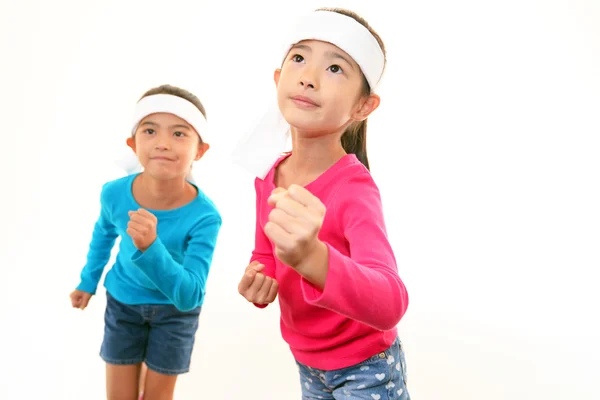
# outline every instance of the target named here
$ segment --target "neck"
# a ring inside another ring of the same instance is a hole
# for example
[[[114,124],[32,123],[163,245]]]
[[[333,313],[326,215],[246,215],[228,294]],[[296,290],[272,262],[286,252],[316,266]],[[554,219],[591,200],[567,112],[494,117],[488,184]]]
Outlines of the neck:
[[[186,192],[186,180],[179,178],[167,180],[159,180],[154,178],[148,174],[142,172],[140,176],[140,185],[142,189],[148,197],[158,204],[165,205],[170,205],[179,201],[183,197]]]
[[[341,133],[337,132],[316,137],[307,137],[307,135],[301,134],[296,128],[291,127],[293,151],[289,159],[290,166],[298,173],[312,174],[313,173],[320,173],[326,170],[347,154],[342,146],[340,141]]]

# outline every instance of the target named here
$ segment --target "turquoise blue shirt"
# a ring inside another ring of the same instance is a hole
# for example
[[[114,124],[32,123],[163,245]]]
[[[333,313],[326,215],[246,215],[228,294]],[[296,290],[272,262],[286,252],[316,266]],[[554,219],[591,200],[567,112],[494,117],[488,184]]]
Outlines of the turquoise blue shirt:
[[[106,275],[104,285],[109,293],[120,302],[131,305],[142,304],[171,304],[183,311],[191,310],[203,304],[206,284],[218,235],[222,222],[221,216],[213,202],[199,189],[195,199],[182,207],[170,210],[147,210],[157,217],[157,240],[143,253],[136,248],[126,231],[129,220],[128,212],[142,208],[135,200],[132,193],[132,184],[138,173],[106,183],[102,188],[100,216],[94,227],[86,264],[81,273],[81,281],[77,289],[94,294],[117,238],[121,238],[116,261]]]

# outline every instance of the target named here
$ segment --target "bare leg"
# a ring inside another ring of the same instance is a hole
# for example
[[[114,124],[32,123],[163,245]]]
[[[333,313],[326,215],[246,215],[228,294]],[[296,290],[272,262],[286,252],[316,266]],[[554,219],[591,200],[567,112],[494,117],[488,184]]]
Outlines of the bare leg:
[[[107,364],[106,369],[106,384],[107,400],[137,400],[138,394],[138,387],[140,368],[140,364],[134,365],[119,365]]]
[[[144,393],[144,400],[173,400],[174,393],[177,375],[164,375],[148,369]]]
[[[148,371],[147,367],[145,363],[141,363],[141,370],[140,374],[138,387],[139,397],[140,400],[143,399],[143,396],[146,378],[147,372]]]

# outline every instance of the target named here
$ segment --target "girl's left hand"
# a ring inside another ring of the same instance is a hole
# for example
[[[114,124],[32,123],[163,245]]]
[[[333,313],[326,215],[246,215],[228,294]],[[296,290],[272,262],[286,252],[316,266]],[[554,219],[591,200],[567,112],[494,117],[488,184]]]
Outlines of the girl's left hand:
[[[297,267],[304,258],[308,257],[319,242],[318,235],[324,220],[326,208],[319,199],[303,187],[296,185],[291,185],[287,190],[280,188],[274,190],[268,200],[269,204],[275,208],[270,212],[267,224],[264,229],[266,235],[272,240],[276,247],[276,256],[285,264],[293,268]]]
[[[131,237],[136,248],[142,252],[146,251],[156,239],[157,235],[156,232],[157,218],[151,213],[144,209],[141,208],[136,211],[130,211],[129,214],[130,220],[128,224],[126,232]]]

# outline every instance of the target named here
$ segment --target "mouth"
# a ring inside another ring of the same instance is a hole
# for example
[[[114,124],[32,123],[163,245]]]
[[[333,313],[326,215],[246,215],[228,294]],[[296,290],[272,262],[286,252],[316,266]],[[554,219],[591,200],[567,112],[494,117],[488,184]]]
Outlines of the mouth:
[[[304,96],[295,96],[291,97],[291,99],[294,103],[300,106],[313,108],[314,107],[319,107],[319,105],[314,101],[308,97]]]
[[[164,161],[174,161],[173,159],[163,156],[157,156],[155,157],[151,157],[151,160]]]

